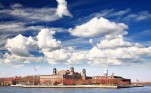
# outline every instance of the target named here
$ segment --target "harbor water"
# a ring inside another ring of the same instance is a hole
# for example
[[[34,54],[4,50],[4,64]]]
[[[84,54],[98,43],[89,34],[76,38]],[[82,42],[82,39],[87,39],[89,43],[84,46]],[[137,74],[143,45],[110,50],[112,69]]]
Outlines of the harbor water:
[[[128,88],[113,89],[99,88],[28,88],[16,87],[4,86],[0,86],[0,93],[151,93],[151,86],[140,87]]]

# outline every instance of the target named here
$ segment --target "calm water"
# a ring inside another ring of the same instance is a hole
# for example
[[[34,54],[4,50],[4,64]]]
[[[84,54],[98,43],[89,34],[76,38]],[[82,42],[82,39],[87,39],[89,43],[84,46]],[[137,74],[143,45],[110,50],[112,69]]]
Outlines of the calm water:
[[[129,88],[117,89],[111,89],[95,88],[26,88],[10,87],[0,87],[0,93],[151,93],[151,86],[146,86],[144,87]]]

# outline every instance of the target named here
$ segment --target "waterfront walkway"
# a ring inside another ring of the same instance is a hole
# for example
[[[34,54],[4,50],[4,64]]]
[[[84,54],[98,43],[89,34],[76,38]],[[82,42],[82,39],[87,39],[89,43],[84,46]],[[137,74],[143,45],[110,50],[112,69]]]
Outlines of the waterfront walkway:
[[[50,86],[49,84],[49,86],[39,85],[20,85],[22,86],[16,85],[10,85],[13,87],[17,87],[30,88],[126,88],[139,87],[144,87],[141,85],[137,86],[139,85],[135,86],[137,85],[117,85],[119,86],[113,85],[54,85]]]
[[[117,88],[117,86],[103,85],[58,85],[48,86],[44,86],[38,85],[34,86],[30,85],[30,86],[27,85],[22,87],[27,88]]]

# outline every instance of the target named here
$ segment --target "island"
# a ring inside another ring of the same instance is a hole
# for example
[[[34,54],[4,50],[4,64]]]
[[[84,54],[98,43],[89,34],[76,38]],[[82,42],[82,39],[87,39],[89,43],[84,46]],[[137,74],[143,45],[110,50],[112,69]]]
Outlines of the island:
[[[114,75],[114,73],[113,73],[110,75],[108,75],[108,70],[104,70],[103,75],[101,76],[87,76],[86,71],[86,69],[82,69],[81,74],[80,72],[76,72],[72,66],[69,70],[63,70],[57,71],[57,69],[53,67],[52,74],[44,75],[36,75],[23,77],[19,76],[14,77],[10,78],[0,78],[0,85],[7,85],[20,87],[29,88],[123,88],[138,87],[142,87],[142,85],[138,85],[134,84],[132,86],[131,79],[123,78],[124,77]]]

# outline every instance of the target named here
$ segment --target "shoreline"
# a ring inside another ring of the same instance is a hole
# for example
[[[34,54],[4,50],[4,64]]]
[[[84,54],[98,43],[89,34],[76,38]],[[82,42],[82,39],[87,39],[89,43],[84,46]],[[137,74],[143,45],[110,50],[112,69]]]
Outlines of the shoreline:
[[[36,85],[11,85],[11,87],[17,87],[30,88],[109,88],[113,89],[122,88],[126,88],[139,87],[145,87],[141,85],[136,85],[138,86],[134,85],[123,85],[125,86],[121,85],[117,85],[119,86],[113,85],[56,85],[50,86]]]
[[[23,88],[119,88],[117,86],[103,85],[58,85],[54,86],[23,86]]]

